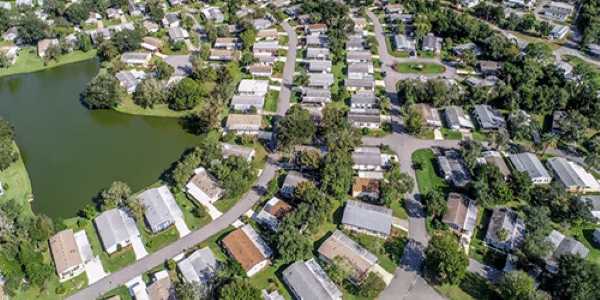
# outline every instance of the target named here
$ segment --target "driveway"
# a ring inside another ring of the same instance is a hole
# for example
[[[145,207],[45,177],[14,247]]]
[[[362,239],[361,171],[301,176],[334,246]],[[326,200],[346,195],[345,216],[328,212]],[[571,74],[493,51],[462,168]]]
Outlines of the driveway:
[[[92,284],[100,280],[108,275],[104,270],[101,262],[99,258],[97,256],[95,259],[85,264],[85,271],[88,278],[88,284]]]
[[[474,259],[471,258],[469,259],[470,263],[467,269],[467,270],[471,272],[479,275],[487,279],[495,282],[496,281],[502,276],[503,276],[504,272],[495,268],[494,267],[483,264]]]
[[[185,222],[183,218],[180,217],[175,219],[175,225],[179,232],[181,238],[182,237],[186,236],[191,233]]]
[[[134,252],[136,256],[136,260],[142,259],[144,257],[148,255],[148,252],[147,252],[143,243],[141,239],[141,237],[134,237],[131,242]]]

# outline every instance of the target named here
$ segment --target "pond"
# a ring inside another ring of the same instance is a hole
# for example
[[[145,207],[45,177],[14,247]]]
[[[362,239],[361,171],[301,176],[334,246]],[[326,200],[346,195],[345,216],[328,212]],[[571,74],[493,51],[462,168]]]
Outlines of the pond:
[[[79,95],[98,72],[99,65],[97,61],[85,61],[50,69],[45,71],[0,78],[0,116],[15,125],[16,139],[29,174],[35,199],[32,203],[34,211],[46,214],[51,217],[72,217],[95,197],[101,189],[107,187],[115,180],[125,181],[136,191],[157,181],[162,172],[178,159],[186,149],[195,145],[199,138],[184,131],[176,118],[133,116],[110,110],[88,110],[79,102]]]

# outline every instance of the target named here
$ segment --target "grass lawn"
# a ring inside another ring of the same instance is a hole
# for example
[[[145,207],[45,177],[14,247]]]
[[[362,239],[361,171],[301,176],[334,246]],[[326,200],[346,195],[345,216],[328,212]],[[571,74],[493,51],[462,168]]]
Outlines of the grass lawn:
[[[297,22],[294,20],[289,20],[288,23],[291,27],[295,27],[297,26]]]
[[[103,23],[104,27],[112,26],[113,25],[117,25],[122,23],[120,18],[115,18],[117,19],[107,20],[103,20]]]
[[[108,292],[98,299],[103,300],[105,300],[113,296],[119,296],[121,300],[132,300],[132,298],[129,293],[127,287],[124,285],[120,285],[119,287]]]
[[[299,103],[301,100],[302,96],[301,91],[292,91],[290,97],[290,103]]]
[[[146,16],[142,15],[132,16],[127,14],[126,17],[127,20],[130,21],[134,21],[143,19]]]
[[[16,74],[35,72],[54,67],[80,61],[88,60],[96,57],[96,50],[91,50],[87,52],[77,51],[64,55],[62,55],[58,63],[53,60],[48,62],[46,66],[44,64],[44,59],[38,57],[36,47],[27,47],[19,51],[19,55],[16,63],[8,68],[0,68],[0,77]]]
[[[534,37],[515,31],[511,31],[509,32],[513,34],[517,37],[527,42],[528,43],[540,43],[548,45],[552,51],[555,51],[561,47],[562,46],[556,43],[550,42],[546,39]]]
[[[150,230],[146,229],[144,222],[138,221],[136,223],[141,234],[142,240],[148,252],[152,253],[163,247],[176,241],[179,237],[179,233],[177,229],[174,225],[154,235]]]
[[[405,201],[402,200],[398,201],[394,201],[390,206],[390,210],[391,208],[393,212],[393,216],[398,218],[407,220],[408,219],[408,215],[405,209],[404,202]]]
[[[0,181],[4,187],[4,194],[0,198],[0,202],[11,201],[16,201],[23,206],[23,211],[28,214],[33,215],[28,199],[32,192],[31,182],[21,156],[20,157],[6,169],[0,172]],[[18,152],[19,150],[15,142],[13,142],[13,151]]]
[[[488,136],[484,133],[477,131],[473,131],[473,139],[479,141],[486,141],[488,140]]]
[[[214,203],[214,205],[220,212],[224,213],[233,207],[246,193],[243,194],[238,196],[224,198]],[[250,185],[244,190],[249,191],[251,185],[255,182],[258,177],[255,173],[248,181]]]
[[[434,139],[435,137],[434,131],[431,129],[425,129],[421,134],[421,138],[424,139]]]
[[[600,225],[588,223],[589,224],[579,224],[571,228],[571,232],[573,236],[587,247],[590,251],[586,259],[596,263],[600,263],[600,249],[596,245],[593,239],[593,234],[596,228],[600,228]]]
[[[181,208],[183,213],[184,219],[188,227],[192,231],[198,229],[211,222],[212,220],[209,214],[204,210],[206,209],[195,200],[183,192],[173,194],[178,204]],[[201,218],[198,215],[198,211],[204,211],[205,216]]]
[[[386,36],[386,40],[387,50],[389,54],[395,57],[402,58],[409,58],[410,56],[411,55],[407,52],[399,52],[392,49],[392,45],[391,38],[387,37]]]
[[[289,42],[289,37],[286,35],[282,35],[278,37],[279,41],[279,45],[287,45]]]
[[[564,55],[563,54],[562,59],[567,62],[574,67],[580,64],[585,64],[591,66],[593,70],[594,70],[598,73],[600,73],[600,67],[597,66],[593,64],[590,64],[585,61],[579,57],[571,55]]]
[[[394,274],[398,267],[398,263],[394,262],[390,257],[383,248],[383,246],[386,241],[381,238],[369,235],[364,234],[360,234],[351,235],[349,230],[343,230],[344,234],[365,248],[370,252],[379,258],[379,265],[389,273]],[[402,236],[407,235],[403,231],[398,231]]]
[[[472,299],[481,300],[496,299],[498,297],[491,287],[491,282],[480,276],[474,273],[466,272],[466,276],[459,285],[455,285],[435,283],[433,285],[436,290],[447,298],[453,300],[474,300]]]
[[[58,277],[54,276],[48,281],[46,290],[42,291],[36,288],[30,288],[26,290],[22,290],[18,291],[14,297],[10,297],[10,299],[17,300],[28,300],[33,299],[46,300],[50,300],[61,299],[65,296],[73,293],[87,286],[88,282],[87,274],[84,271],[83,273],[74,278],[62,283],[66,289],[66,293],[61,295],[57,295],[55,291],[61,284],[59,281]]]
[[[456,140],[462,140],[462,134],[460,131],[452,130],[451,130],[447,128],[442,128],[441,130],[443,135],[445,139]]]
[[[506,259],[506,253],[484,246],[483,241],[485,238],[487,231],[488,224],[492,214],[492,210],[480,208],[478,212],[477,223],[475,224],[479,224],[476,228],[470,244],[469,256],[485,264],[491,265],[501,270],[504,267]]]
[[[418,50],[417,52],[419,57],[422,58],[435,58],[436,56],[436,55],[435,51],[424,51]]]
[[[270,90],[265,98],[265,101],[264,108],[266,111],[275,112],[277,111],[278,102],[279,98],[279,91],[274,90]]]
[[[290,265],[287,264],[276,263],[257,273],[253,276],[251,278],[252,283],[259,289],[265,289],[270,292],[276,290],[287,299],[294,299],[291,295],[283,281],[282,274],[283,270]]]
[[[301,59],[305,57],[307,53],[307,50],[305,49],[304,49],[297,51],[297,53],[296,58]]]
[[[434,166],[436,159],[434,153],[430,150],[421,149],[416,151],[412,154],[413,162],[415,166],[418,187],[421,194],[427,194],[430,190],[439,189],[445,194],[451,191],[448,183],[442,178],[437,175]]]
[[[288,50],[284,49],[278,49],[278,56],[285,57],[287,56],[288,52]]]
[[[407,63],[401,63],[397,65],[397,69],[399,73],[416,73],[420,74],[425,73],[429,74],[434,73],[444,73],[445,67],[441,65],[434,63],[413,63],[409,62]]]
[[[158,116],[163,117],[182,117],[192,113],[196,113],[200,111],[201,107],[199,104],[196,108],[190,110],[177,111],[169,109],[168,104],[160,104],[156,105],[152,108],[143,108],[134,103],[130,96],[125,96],[122,100],[120,105],[115,108],[115,110],[124,113],[134,115]]]

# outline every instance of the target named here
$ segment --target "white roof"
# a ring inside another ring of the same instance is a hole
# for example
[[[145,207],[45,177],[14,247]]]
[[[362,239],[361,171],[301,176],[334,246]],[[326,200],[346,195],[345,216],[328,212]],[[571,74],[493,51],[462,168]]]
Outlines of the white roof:
[[[94,254],[93,253],[88,239],[85,230],[82,230],[75,233],[74,234],[75,239],[81,256],[81,259],[84,263],[94,258]]]
[[[238,92],[255,93],[267,93],[268,91],[269,81],[267,80],[254,80],[242,79],[238,87]]]

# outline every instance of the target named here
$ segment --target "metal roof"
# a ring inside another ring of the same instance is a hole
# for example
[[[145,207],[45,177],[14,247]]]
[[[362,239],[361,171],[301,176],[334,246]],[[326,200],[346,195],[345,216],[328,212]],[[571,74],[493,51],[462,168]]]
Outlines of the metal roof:
[[[378,258],[363,247],[345,235],[340,230],[336,230],[333,234],[322,243],[318,250],[319,254],[320,254],[331,260],[339,256],[344,257],[350,260],[360,272],[368,272],[372,266],[378,263]]]
[[[205,247],[192,253],[192,254],[178,262],[178,267],[187,283],[195,282],[200,283],[202,286],[215,276],[215,271],[219,265],[216,259],[212,253],[209,247]]]
[[[302,260],[298,261],[291,265],[283,271],[283,278],[286,283],[300,299],[305,299],[334,300],[340,298],[343,294],[329,278],[325,272],[315,260],[316,259],[312,258],[307,261]]]
[[[548,178],[550,177],[546,170],[543,166],[539,160],[534,154],[530,153],[521,153],[519,154],[513,155],[509,157],[510,161],[517,170],[521,172],[523,171],[527,171],[532,179],[542,177]]]
[[[157,226],[166,222],[174,222],[175,217],[181,217],[183,213],[166,185],[160,187],[147,190],[139,196],[142,200],[146,207],[146,211],[145,216],[147,221],[151,228],[156,228]]]
[[[342,224],[347,224],[361,228],[382,233],[388,235],[390,232],[392,224],[392,210],[383,207],[352,200],[348,200],[345,206],[343,215]]]
[[[126,207],[118,210],[114,209],[106,211],[101,214],[94,220],[103,245],[105,249],[109,249],[120,243],[123,243],[135,236],[141,236],[133,218]]]
[[[378,99],[376,98],[374,93],[370,91],[362,91],[351,95],[350,102],[352,104],[376,104],[378,103]]]
[[[469,117],[465,115],[463,109],[459,107],[455,106],[449,106],[445,108],[446,121],[447,120],[449,127],[460,127],[473,128],[473,125]]]
[[[494,128],[500,128],[505,126],[506,122],[504,118],[498,110],[494,110],[488,105],[475,105],[474,109],[474,113],[477,117],[481,127],[485,129]]]

